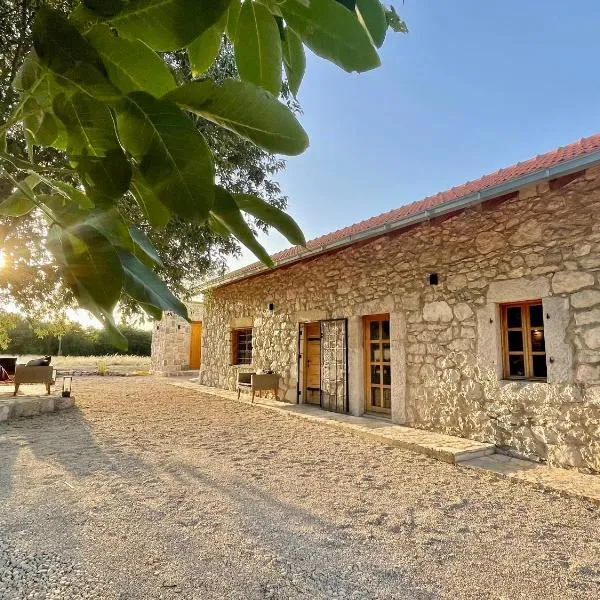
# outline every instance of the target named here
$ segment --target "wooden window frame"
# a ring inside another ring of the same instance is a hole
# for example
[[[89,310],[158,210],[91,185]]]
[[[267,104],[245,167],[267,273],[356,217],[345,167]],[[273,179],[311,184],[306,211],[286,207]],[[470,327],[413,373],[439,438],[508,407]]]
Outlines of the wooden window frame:
[[[528,381],[546,382],[548,377],[538,377],[533,375],[533,356],[542,356],[547,357],[546,347],[543,352],[532,350],[531,331],[541,329],[544,333],[544,341],[546,341],[545,330],[545,325],[535,327],[531,325],[529,309],[532,306],[541,306],[543,316],[543,304],[541,299],[529,301],[506,303],[500,304],[502,351],[503,373],[503,378],[507,380]],[[509,356],[512,354],[518,355],[522,354],[524,363],[525,375],[521,376],[511,375],[510,371]],[[509,351],[508,338],[509,331],[521,331],[523,339],[523,352]],[[521,309],[521,328],[508,328],[508,309],[518,307]]]
[[[231,362],[232,366],[251,365],[253,358],[253,327],[244,327],[242,328],[236,328],[231,330]],[[251,337],[250,344],[250,353],[249,362],[240,362],[239,347],[238,345],[240,334],[249,332]]]

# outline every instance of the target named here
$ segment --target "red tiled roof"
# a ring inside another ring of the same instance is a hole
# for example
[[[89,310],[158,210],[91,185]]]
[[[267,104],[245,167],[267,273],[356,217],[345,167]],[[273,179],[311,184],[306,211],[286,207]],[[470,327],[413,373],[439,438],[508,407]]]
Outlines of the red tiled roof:
[[[296,254],[300,260],[302,253],[343,239],[398,220],[444,204],[533,173],[544,170],[566,161],[581,157],[596,151],[600,150],[600,133],[568,145],[492,173],[475,180],[436,194],[330,233],[307,242],[306,249],[301,246],[295,246],[271,255],[274,262],[292,259]],[[261,263],[255,263],[231,272],[225,276],[228,279],[237,275],[242,276],[247,272],[250,276]]]

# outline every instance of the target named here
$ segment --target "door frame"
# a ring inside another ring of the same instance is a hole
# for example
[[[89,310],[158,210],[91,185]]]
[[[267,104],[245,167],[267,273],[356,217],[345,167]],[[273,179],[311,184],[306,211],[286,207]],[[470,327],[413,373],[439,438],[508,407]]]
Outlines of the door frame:
[[[370,403],[370,368],[371,364],[370,357],[370,332],[369,323],[372,321],[378,321],[387,320],[390,324],[390,339],[388,340],[390,347],[390,359],[391,357],[392,342],[391,319],[391,313],[380,313],[378,314],[365,315],[362,317],[363,331],[363,371],[364,393],[364,409],[365,413],[375,413],[381,416],[387,416],[391,417],[391,406],[389,409],[381,407],[373,407]],[[391,359],[390,362],[390,368],[391,382],[393,382],[393,373],[391,373]],[[392,383],[390,383],[390,394],[391,396]],[[384,340],[380,337],[379,342],[382,343]],[[383,378],[383,371],[379,377]],[[383,403],[383,392],[382,394],[382,405]],[[380,390],[382,388],[380,383]]]
[[[322,330],[320,321],[312,321],[303,323],[303,340],[302,363],[303,368],[302,372],[303,376],[302,386],[303,402],[305,404],[316,405],[316,403],[308,402],[307,397],[307,372],[308,350],[309,337],[306,332],[307,326],[314,325],[318,326],[319,336],[319,402],[318,404],[320,407],[322,403],[321,398],[321,371],[322,349]]]

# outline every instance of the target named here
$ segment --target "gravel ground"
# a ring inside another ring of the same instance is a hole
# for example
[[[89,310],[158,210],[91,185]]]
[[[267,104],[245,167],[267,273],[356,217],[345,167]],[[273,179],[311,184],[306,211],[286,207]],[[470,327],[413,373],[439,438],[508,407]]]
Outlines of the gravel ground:
[[[87,378],[74,381],[78,409],[0,425],[0,599],[232,599],[345,599],[595,599],[600,597],[600,509],[584,502],[559,497],[363,439],[337,429],[171,386],[155,378]]]

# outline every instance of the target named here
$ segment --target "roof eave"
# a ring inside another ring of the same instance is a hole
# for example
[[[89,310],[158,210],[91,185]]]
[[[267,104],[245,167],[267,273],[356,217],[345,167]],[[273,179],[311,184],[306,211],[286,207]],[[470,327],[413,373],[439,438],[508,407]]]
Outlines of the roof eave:
[[[203,292],[236,282],[334,250],[362,241],[395,231],[451,213],[471,207],[486,201],[518,190],[524,187],[558,177],[571,174],[600,162],[600,150],[558,164],[542,170],[512,179],[508,181],[416,213],[367,230],[361,233],[348,235],[333,242],[302,251],[290,257],[275,261],[273,267],[268,267],[260,264],[251,269],[249,268],[240,273],[233,272],[207,282],[196,288],[196,293]]]

